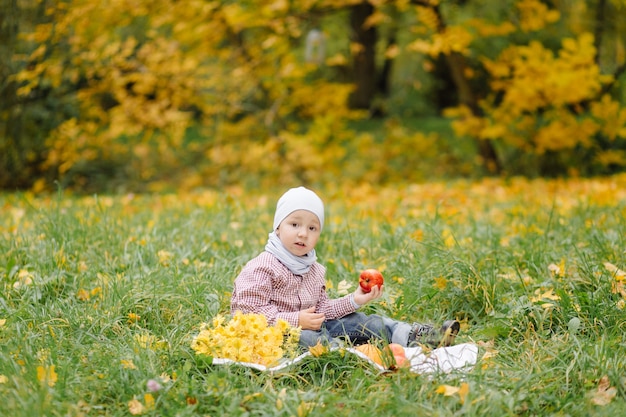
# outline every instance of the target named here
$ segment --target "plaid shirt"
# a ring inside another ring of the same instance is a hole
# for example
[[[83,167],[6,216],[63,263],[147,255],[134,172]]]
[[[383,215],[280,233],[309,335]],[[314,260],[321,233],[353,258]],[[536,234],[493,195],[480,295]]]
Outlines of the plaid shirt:
[[[303,275],[295,275],[273,255],[264,251],[260,255],[248,262],[235,280],[231,301],[231,314],[238,310],[244,313],[255,313],[265,315],[270,325],[274,325],[277,319],[284,319],[292,326],[298,326],[299,311],[315,306],[317,313],[324,313],[326,320],[337,319],[356,311],[349,295],[336,299],[330,299],[326,293],[325,280],[325,267],[318,263],[313,264],[308,272]]]

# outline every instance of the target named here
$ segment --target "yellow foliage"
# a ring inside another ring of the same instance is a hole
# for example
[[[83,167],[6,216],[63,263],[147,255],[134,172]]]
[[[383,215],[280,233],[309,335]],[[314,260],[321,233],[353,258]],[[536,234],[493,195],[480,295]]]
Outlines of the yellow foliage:
[[[513,23],[509,21],[493,24],[483,19],[475,18],[466,22],[467,25],[477,31],[478,35],[483,38],[487,37],[498,36],[505,36],[510,34],[516,31],[517,29]]]
[[[516,3],[520,16],[520,27],[524,32],[537,31],[543,29],[547,24],[556,22],[560,19],[560,14],[557,10],[551,9],[544,3],[538,0],[522,0]]]
[[[604,166],[617,165],[615,166],[626,167],[626,151],[622,150],[606,150],[602,151],[599,151],[595,158],[597,162]]]
[[[591,103],[591,115],[596,119],[600,125],[600,130],[609,140],[613,141],[617,138],[626,138],[626,108],[622,107],[620,109],[620,104],[616,101],[612,100],[608,94],[604,94],[601,100]]]
[[[549,122],[539,128],[533,138],[537,152],[542,153],[547,150],[554,150],[556,151],[571,148],[579,144],[587,147],[591,146],[591,137],[598,131],[598,125],[594,122],[588,119],[578,120],[570,113],[563,109],[559,109],[547,114]]]
[[[335,181],[339,174],[363,174],[367,181],[401,180],[412,174],[413,154],[439,155],[438,138],[431,135],[412,135],[398,126],[390,127],[383,139],[351,132],[345,122],[364,115],[346,107],[351,85],[329,82],[323,73],[326,69],[304,62],[296,45],[303,42],[304,18],[314,7],[336,10],[358,4],[361,0],[290,2],[286,0],[268,0],[249,2],[74,0],[52,4],[47,11],[51,23],[37,25],[25,39],[37,45],[24,60],[30,64],[14,78],[19,84],[18,96],[25,97],[42,87],[79,86],[74,95],[81,116],[63,121],[47,138],[44,168],[63,178],[109,164],[159,189],[175,174],[185,187],[220,186],[247,181],[266,181],[263,185],[301,181]],[[537,42],[507,48],[495,59],[481,58],[494,94],[481,103],[484,117],[476,116],[466,108],[457,109],[453,128],[461,136],[500,141],[526,151],[541,152],[593,145],[592,136],[599,133],[612,141],[626,137],[626,111],[607,96],[597,103],[594,98],[609,79],[602,76],[595,62],[596,52],[591,34],[564,40],[557,54]],[[417,24],[410,30],[421,37],[409,41],[407,49],[435,57],[441,54],[468,54],[477,38],[540,30],[559,19],[559,14],[539,0],[516,1],[517,20],[501,22],[473,19],[456,24],[440,21],[436,1],[422,2],[421,7],[407,0],[369,1],[375,7],[365,26],[372,27],[388,22],[390,5],[403,13],[414,13]],[[355,42],[325,58],[326,66],[347,66],[348,47],[355,53],[363,46]],[[622,164],[623,156],[617,151],[605,151],[597,157],[600,164]],[[387,58],[403,57],[400,42],[384,51]],[[467,66],[465,76],[470,78],[480,73]],[[590,115],[578,106],[591,100]]]
[[[418,39],[408,45],[408,49],[414,51],[427,54],[435,58],[440,54],[448,55],[454,52],[464,54],[468,54],[470,45],[473,39],[473,35],[465,28],[461,26],[449,26],[444,29],[432,35],[429,41]]]
[[[595,134],[600,132],[611,140],[626,133],[626,109],[622,109],[607,96],[597,102],[592,102],[590,114],[585,114],[578,104],[587,100],[593,100],[605,82],[595,61],[596,52],[591,34],[585,33],[575,39],[564,39],[560,50],[555,54],[535,40],[526,45],[508,47],[494,60],[482,58],[483,65],[491,76],[491,88],[502,95],[500,100],[490,99],[483,102],[484,117],[475,116],[467,109],[460,108],[453,111],[448,111],[447,115],[455,118],[453,126],[457,134],[484,139],[501,140],[520,149],[541,154],[547,151],[557,151],[574,148],[578,146],[592,147]],[[609,160],[620,161],[616,154],[604,153],[604,164]]]
[[[346,139],[345,121],[359,115],[346,109],[350,85],[332,83],[318,77],[316,82],[309,79],[316,67],[304,62],[292,44],[303,36],[301,20],[292,13],[294,7],[305,13],[309,8],[321,6],[320,2],[300,2],[296,6],[284,0],[264,1],[252,8],[240,3],[154,1],[101,1],[72,0],[69,4],[61,3],[51,6],[48,12],[56,24],[38,25],[28,39],[39,44],[29,59],[37,62],[16,76],[20,86],[19,94],[26,95],[45,82],[57,86],[66,80],[75,83],[81,80],[81,87],[76,93],[81,117],[64,121],[49,137],[46,144],[49,150],[44,166],[62,178],[95,163],[122,164],[140,180],[158,183],[159,177],[184,165],[184,152],[192,151],[208,157],[202,176],[186,182],[189,186],[200,185],[197,178],[204,178],[204,183],[233,182],[248,174],[287,181],[296,173],[336,164],[344,156],[334,144]],[[197,144],[182,144],[191,126],[197,127],[197,116],[202,115],[200,135],[205,138]],[[299,155],[320,155],[303,165],[302,159],[284,157],[295,148]],[[346,65],[340,54],[328,59],[330,64]],[[386,17],[380,12],[368,23],[379,24]],[[285,140],[291,135],[300,139],[286,148]],[[328,7],[338,7],[338,3],[328,1]],[[241,41],[240,47],[234,47],[233,40]]]
[[[432,7],[416,6],[416,9],[418,22],[426,27],[431,31],[436,31],[439,26],[440,22],[438,17],[435,11]]]
[[[390,20],[390,18],[380,10],[375,10],[373,14],[372,14],[368,17],[363,25],[364,29],[365,29],[379,25],[385,22]]]

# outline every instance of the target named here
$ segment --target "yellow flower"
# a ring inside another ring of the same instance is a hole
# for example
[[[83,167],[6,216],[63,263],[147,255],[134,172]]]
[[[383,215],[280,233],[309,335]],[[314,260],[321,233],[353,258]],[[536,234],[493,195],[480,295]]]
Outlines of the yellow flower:
[[[86,301],[90,299],[90,295],[88,291],[82,288],[78,290],[76,297],[81,301]]]
[[[135,313],[129,312],[127,315],[128,319],[127,321],[130,325],[139,321],[140,317],[139,315]]]
[[[282,358],[285,353],[295,351],[299,337],[299,329],[291,327],[288,322],[279,319],[274,326],[268,326],[266,317],[258,314],[244,314],[238,311],[228,322],[221,316],[216,316],[212,322],[212,327],[203,327],[196,337],[192,340],[192,349],[198,354],[228,359],[241,362],[251,362],[267,365],[275,363]]]
[[[442,290],[446,289],[447,285],[447,280],[445,277],[441,276],[434,279],[435,283],[432,285],[436,288]]]
[[[136,365],[134,364],[132,360],[121,360],[122,367],[125,369],[130,369],[132,370],[137,369]]]
[[[174,256],[171,252],[164,250],[159,250],[157,253],[158,258],[161,265],[166,267],[170,265],[170,261],[172,260]]]
[[[223,315],[216,315],[213,319],[212,325],[216,328],[221,327],[223,324],[225,319]]]
[[[392,279],[395,283],[396,282],[401,285],[404,284],[405,280],[405,278],[403,277],[393,276]]]
[[[55,371],[55,365],[50,365],[49,367],[39,366],[37,368],[37,379],[42,383],[46,383],[49,387],[53,387],[56,383],[58,378],[57,374]]]
[[[445,229],[442,233],[442,238],[444,242],[444,245],[448,248],[453,248],[456,244],[456,240],[453,234],[449,229]]]
[[[147,410],[151,410],[154,409],[155,405],[155,400],[152,394],[148,393],[147,392],[144,396],[145,407]]]
[[[285,320],[281,319],[278,319],[276,325],[276,326],[279,330],[281,333],[285,333],[289,331],[290,327],[289,323]]]
[[[223,334],[228,337],[232,337],[234,338],[238,337],[238,333],[239,329],[237,327],[235,323],[228,323],[223,329]]]

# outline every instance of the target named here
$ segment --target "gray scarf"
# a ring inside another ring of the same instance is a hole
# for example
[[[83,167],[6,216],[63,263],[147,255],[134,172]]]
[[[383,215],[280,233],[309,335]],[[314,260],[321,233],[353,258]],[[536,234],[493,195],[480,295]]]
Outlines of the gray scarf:
[[[303,256],[296,256],[294,255],[286,249],[274,231],[269,234],[268,241],[264,249],[278,258],[281,263],[282,263],[291,271],[296,275],[302,275],[308,272],[310,268],[316,261],[316,254],[314,249]]]

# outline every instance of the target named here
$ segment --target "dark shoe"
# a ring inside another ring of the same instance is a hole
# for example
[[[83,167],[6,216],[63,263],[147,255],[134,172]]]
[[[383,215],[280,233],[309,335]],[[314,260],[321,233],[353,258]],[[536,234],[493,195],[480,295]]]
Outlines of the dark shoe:
[[[450,346],[453,342],[460,329],[460,323],[455,320],[446,320],[440,329],[436,330],[432,324],[426,324],[414,323],[409,335],[407,344],[409,347],[424,344],[434,348]]]

